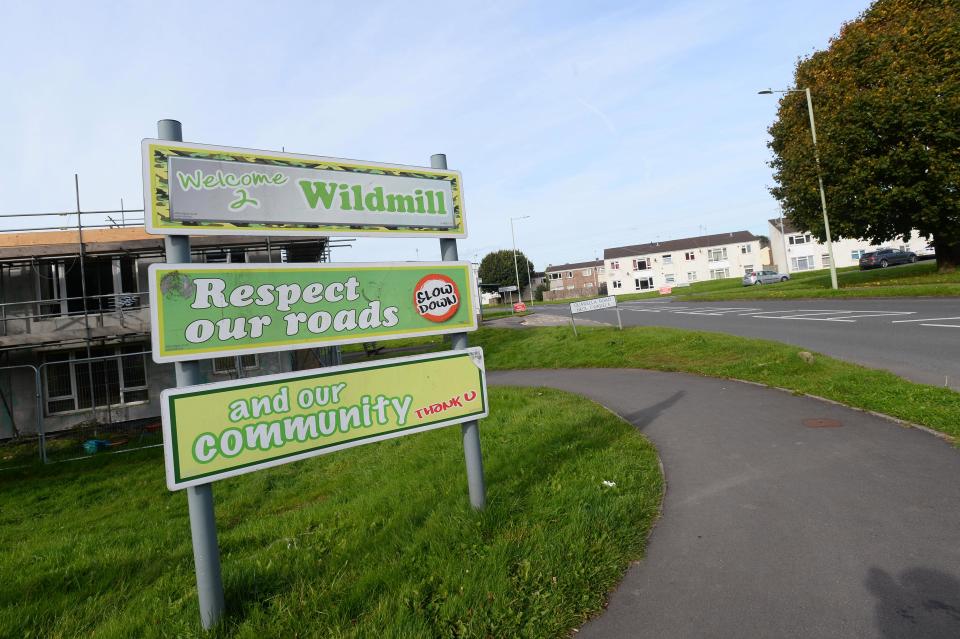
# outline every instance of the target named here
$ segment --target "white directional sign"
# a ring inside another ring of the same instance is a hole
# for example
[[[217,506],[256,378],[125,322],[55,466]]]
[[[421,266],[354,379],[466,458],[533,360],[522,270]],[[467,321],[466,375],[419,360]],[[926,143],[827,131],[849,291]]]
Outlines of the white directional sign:
[[[616,307],[616,298],[612,296],[602,298],[598,298],[570,303],[570,309],[572,314],[574,314]]]
[[[517,286],[513,285],[509,286],[498,287],[498,292],[511,292],[516,291],[518,290]]]

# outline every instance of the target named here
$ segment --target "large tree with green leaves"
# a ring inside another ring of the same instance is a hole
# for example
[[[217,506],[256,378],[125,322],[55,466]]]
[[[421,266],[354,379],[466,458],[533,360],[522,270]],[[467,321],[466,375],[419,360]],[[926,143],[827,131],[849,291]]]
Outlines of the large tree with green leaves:
[[[913,228],[934,241],[940,271],[954,271],[960,263],[960,4],[955,0],[877,0],[857,19],[845,24],[828,48],[798,61],[795,73],[796,88],[811,88],[815,110],[817,133],[832,236],[867,239],[877,244],[908,235]],[[806,99],[802,92],[783,96],[776,121],[770,128],[775,186],[771,190],[793,223],[825,239]]]
[[[500,250],[486,254],[481,262],[478,274],[484,284],[499,284],[503,286],[516,285],[516,278],[514,263],[514,252],[510,250]],[[529,282],[527,266],[529,262],[529,274],[534,272],[533,263],[528,260],[522,252],[517,251],[517,269],[519,273],[521,288],[525,288]]]

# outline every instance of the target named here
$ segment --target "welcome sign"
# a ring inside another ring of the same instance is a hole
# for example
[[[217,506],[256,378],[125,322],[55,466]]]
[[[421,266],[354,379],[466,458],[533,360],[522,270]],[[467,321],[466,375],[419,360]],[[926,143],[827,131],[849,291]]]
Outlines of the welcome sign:
[[[432,237],[453,238],[466,237],[460,172],[453,171],[220,146],[145,139],[142,144],[146,231],[155,234],[310,235]]]
[[[225,356],[469,331],[476,330],[477,301],[470,262],[395,263],[310,265],[298,264],[151,264],[149,271],[153,358],[158,363]]]
[[[167,485],[172,491],[348,448],[486,417],[488,408],[482,349],[474,348],[348,366],[224,382],[163,391],[161,400]]]

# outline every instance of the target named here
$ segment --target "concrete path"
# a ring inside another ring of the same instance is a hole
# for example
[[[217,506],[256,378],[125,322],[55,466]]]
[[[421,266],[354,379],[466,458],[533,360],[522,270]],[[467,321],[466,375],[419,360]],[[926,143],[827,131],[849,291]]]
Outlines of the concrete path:
[[[725,638],[919,637],[960,638],[960,452],[934,436],[862,412],[749,384],[644,370],[582,370],[488,372],[489,383],[501,385],[548,386],[583,394],[625,417],[655,443],[663,462],[667,483],[663,514],[652,535],[645,560],[629,569],[622,584],[612,593],[608,610],[582,628],[576,637]],[[804,419],[837,420],[838,426],[823,422],[804,425]]]

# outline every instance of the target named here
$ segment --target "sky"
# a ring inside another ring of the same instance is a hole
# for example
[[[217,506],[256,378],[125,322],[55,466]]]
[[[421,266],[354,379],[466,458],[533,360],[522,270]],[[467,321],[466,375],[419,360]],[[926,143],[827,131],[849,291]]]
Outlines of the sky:
[[[604,248],[739,230],[768,234],[766,220],[780,213],[768,190],[772,183],[767,128],[776,116],[777,98],[756,94],[761,88],[788,88],[797,58],[826,47],[831,36],[868,6],[867,0],[711,0],[668,2],[290,2],[5,2],[0,47],[0,132],[6,152],[0,155],[0,214],[73,210],[76,172],[83,209],[142,208],[140,139],[156,136],[157,119],[180,119],[186,141],[429,167],[430,154],[446,152],[449,167],[462,172],[469,237],[459,242],[459,258],[478,262],[489,251],[511,248],[511,218],[530,216],[514,222],[517,246],[537,267],[601,258]],[[336,249],[333,261],[435,260],[441,256],[437,239],[357,239],[350,248]],[[0,217],[0,228],[16,224]]]

